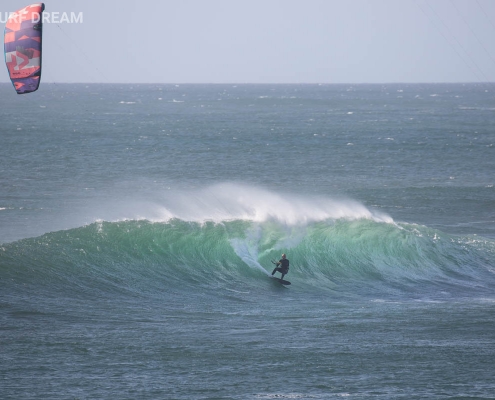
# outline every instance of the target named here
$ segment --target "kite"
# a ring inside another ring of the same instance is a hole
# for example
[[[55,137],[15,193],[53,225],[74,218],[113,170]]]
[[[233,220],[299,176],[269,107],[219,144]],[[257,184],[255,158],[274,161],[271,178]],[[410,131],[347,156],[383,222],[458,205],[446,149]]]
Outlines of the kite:
[[[37,90],[40,84],[42,60],[42,13],[45,7],[43,3],[37,3],[25,7],[10,15],[5,27],[4,43],[5,59],[10,78],[18,94],[23,94],[33,92]]]

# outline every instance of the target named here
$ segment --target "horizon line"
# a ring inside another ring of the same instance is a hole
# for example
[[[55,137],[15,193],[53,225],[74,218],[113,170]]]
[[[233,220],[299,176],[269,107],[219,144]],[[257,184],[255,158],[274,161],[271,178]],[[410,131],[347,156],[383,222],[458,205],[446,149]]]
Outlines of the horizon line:
[[[68,82],[64,81],[60,82],[54,81],[42,81],[42,84],[47,85],[52,84],[82,84],[91,85],[95,84],[102,85],[386,85],[397,84],[401,85],[442,84],[494,84],[495,81],[487,81],[483,82],[475,81],[446,81],[430,82],[426,81],[422,82],[392,82],[394,81],[388,82]],[[12,84],[10,81],[0,81],[0,84]]]

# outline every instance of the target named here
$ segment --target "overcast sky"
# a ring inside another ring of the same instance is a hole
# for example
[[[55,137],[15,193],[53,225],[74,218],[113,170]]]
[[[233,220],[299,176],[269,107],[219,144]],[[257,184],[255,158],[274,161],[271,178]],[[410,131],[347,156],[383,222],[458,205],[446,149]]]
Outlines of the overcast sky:
[[[371,83],[412,82],[476,82],[495,81],[495,0],[117,0],[46,0],[45,5],[50,21],[44,24],[43,81],[51,82],[209,83]],[[2,0],[0,7],[1,28],[5,25],[6,13],[29,5],[29,1]],[[82,16],[82,22],[68,23],[60,20],[64,12]],[[0,69],[0,82],[8,82],[7,68]]]

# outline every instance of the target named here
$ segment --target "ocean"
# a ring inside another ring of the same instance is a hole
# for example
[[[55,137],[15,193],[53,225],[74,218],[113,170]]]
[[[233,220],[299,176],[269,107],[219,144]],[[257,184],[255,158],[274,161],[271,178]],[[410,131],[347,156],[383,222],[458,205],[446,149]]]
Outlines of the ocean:
[[[495,399],[495,90],[494,84],[281,85],[181,84],[41,84],[39,92],[18,97],[10,84],[0,84],[0,396],[3,400],[34,399]],[[270,278],[273,264],[284,252],[290,261],[287,287]]]

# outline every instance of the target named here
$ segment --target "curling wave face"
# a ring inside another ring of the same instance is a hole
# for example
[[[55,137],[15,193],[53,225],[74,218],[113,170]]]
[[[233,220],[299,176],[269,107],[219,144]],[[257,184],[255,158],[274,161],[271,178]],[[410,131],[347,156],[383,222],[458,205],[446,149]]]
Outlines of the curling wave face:
[[[187,291],[200,287],[208,291],[238,286],[253,290],[266,284],[266,276],[271,270],[271,261],[285,251],[292,263],[288,277],[295,284],[291,290],[310,293],[316,290],[332,295],[346,296],[427,297],[490,294],[495,283],[494,270],[490,263],[495,253],[495,243],[491,240],[473,236],[453,236],[421,225],[394,222],[390,217],[372,211],[355,201],[318,198],[291,198],[263,190],[231,185],[225,185],[194,192],[177,194],[152,211],[153,217],[107,221],[101,220],[78,228],[53,232],[3,245],[0,249],[0,271],[5,285],[13,291],[43,291],[85,296],[120,294],[149,295],[167,290]]]

